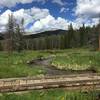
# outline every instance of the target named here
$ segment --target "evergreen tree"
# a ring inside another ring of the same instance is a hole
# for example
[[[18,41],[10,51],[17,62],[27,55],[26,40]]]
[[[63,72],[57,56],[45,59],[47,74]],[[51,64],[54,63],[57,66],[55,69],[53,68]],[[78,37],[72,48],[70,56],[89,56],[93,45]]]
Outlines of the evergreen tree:
[[[75,38],[74,33],[74,31],[72,23],[71,23],[68,28],[68,33],[67,42],[67,46],[68,48],[72,48],[75,44],[74,43]]]
[[[22,18],[21,22],[19,22],[16,26],[16,48],[17,46],[16,50],[19,52],[24,49],[24,41],[23,36],[25,32],[24,31],[24,19]]]
[[[98,33],[99,37],[98,35],[99,40],[99,44],[98,42],[99,46],[98,50],[100,51],[100,18],[99,16],[99,20],[98,29]]]
[[[86,39],[85,34],[86,34],[85,31],[86,33],[85,29],[85,25],[83,24],[82,28],[81,26],[79,30],[80,36],[80,45],[81,47],[84,46],[85,42],[85,37]]]
[[[94,31],[93,41],[94,39],[93,44],[94,49],[95,49],[100,51],[100,13],[99,16],[99,23],[95,26]]]
[[[7,30],[5,34],[5,38],[6,50],[9,51],[17,50],[19,53],[22,49],[23,43],[23,35],[24,31],[23,27],[24,21],[22,18],[21,22],[17,23],[16,19],[14,17],[12,13],[11,15],[9,15],[8,23],[7,26]]]
[[[13,14],[9,15],[9,17],[7,26],[7,30],[5,34],[5,50],[7,50],[9,52],[13,51],[14,45],[14,36],[15,32],[14,34],[15,28],[15,20],[13,16]]]

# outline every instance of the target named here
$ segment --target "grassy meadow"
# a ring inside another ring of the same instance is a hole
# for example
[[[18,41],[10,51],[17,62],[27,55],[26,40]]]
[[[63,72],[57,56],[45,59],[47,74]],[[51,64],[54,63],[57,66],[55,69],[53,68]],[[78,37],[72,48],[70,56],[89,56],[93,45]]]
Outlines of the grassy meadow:
[[[75,70],[84,70],[93,68],[94,69],[98,72],[100,72],[100,52],[96,51],[91,51],[87,49],[69,49],[67,50],[53,50],[37,51],[24,51],[20,53],[14,52],[8,55],[8,54],[4,52],[0,52],[0,78],[18,77],[25,77],[37,75],[45,74],[45,71],[41,68],[43,67],[39,67],[36,65],[29,66],[27,63],[27,61],[34,59],[40,56],[47,57],[52,56],[50,55],[54,55],[54,57],[51,64],[55,66],[57,66],[55,67],[59,69],[70,70],[68,69]]]
[[[20,77],[26,77],[38,75],[44,75],[45,73],[45,71],[41,68],[43,67],[39,67],[36,65],[29,66],[27,63],[27,61],[34,59],[41,56],[46,57],[50,57],[48,56],[54,55],[54,57],[51,63],[51,64],[55,66],[59,69],[70,70],[68,69],[75,70],[83,70],[88,69],[93,67],[94,68],[98,71],[96,72],[100,72],[100,52],[96,51],[91,51],[88,49],[69,49],[67,50],[54,50],[36,51],[24,51],[20,53],[14,52],[8,55],[8,54],[4,52],[0,52],[0,78]],[[0,100],[99,100],[98,97],[98,96],[100,93],[100,91],[89,92],[75,91],[67,91],[63,89],[56,89],[52,90],[48,90],[32,91],[24,93],[14,94],[0,94]]]
[[[44,90],[38,91],[33,91],[25,93],[13,94],[15,93],[11,94],[1,94],[0,96],[0,100],[99,100],[98,97],[98,96],[100,92],[100,91],[90,92],[84,93],[86,92],[76,91],[68,91],[61,89],[57,89],[53,90],[54,89],[50,90],[46,90],[42,91]]]
[[[57,53],[56,54],[55,58],[53,60],[52,65],[56,66],[58,69],[73,70],[77,70],[75,71],[80,70],[84,70],[95,69],[98,73],[100,70],[100,52],[96,51],[91,51],[87,49],[75,49],[71,50],[73,49],[68,49],[68,50]]]
[[[40,55],[44,55],[40,52],[36,51],[26,51],[28,52],[23,52],[19,53],[15,52],[8,55],[8,54],[4,52],[0,52],[0,78],[4,78],[15,77],[25,77],[37,75],[43,74],[45,73],[43,69],[35,65],[33,66],[29,66],[27,63],[27,61],[31,60],[39,56]],[[44,56],[48,55],[46,52]]]

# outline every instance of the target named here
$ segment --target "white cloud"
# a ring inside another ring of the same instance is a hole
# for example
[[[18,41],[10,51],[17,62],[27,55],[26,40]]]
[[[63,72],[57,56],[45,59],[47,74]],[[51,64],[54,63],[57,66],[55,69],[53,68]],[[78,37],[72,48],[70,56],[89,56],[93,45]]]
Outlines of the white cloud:
[[[75,21],[73,22],[77,23],[78,26],[81,26],[84,22],[86,26],[90,26],[97,25],[99,21],[100,11],[100,0],[77,0],[76,10],[75,8],[74,10],[75,14],[77,17]]]
[[[47,30],[58,29],[62,29],[67,30],[68,28],[68,26],[71,22],[73,25],[74,29],[77,28],[78,28],[83,24],[81,23],[85,23],[87,27],[88,26],[92,26],[93,24],[97,24],[98,22],[98,18],[93,18],[90,20],[89,20],[86,18],[80,17],[82,18],[78,17],[77,18],[77,19],[73,21],[73,22],[66,19],[60,17],[56,18],[50,14],[49,10],[47,9],[42,9],[34,7],[30,9],[22,9],[12,12],[11,10],[7,10],[3,13],[0,16],[0,31],[4,30],[6,25],[8,21],[8,15],[12,13],[13,13],[13,14],[17,20],[18,21],[20,21],[23,17],[25,20],[25,26],[24,26],[26,30],[27,31],[32,32],[34,33],[43,31]],[[31,26],[28,27],[28,25],[30,25],[31,23]]]
[[[60,13],[65,13],[70,10],[69,9],[69,8],[62,7],[60,10]]]
[[[2,0],[2,2],[0,2],[0,7],[8,7],[8,8],[16,6],[16,4],[20,4],[18,3],[25,4],[35,2],[37,2],[43,4],[44,4],[48,1],[50,0]],[[63,6],[67,4],[65,1],[61,0],[51,0],[51,2],[57,4],[61,6]]]
[[[19,3],[23,4],[35,2],[40,2],[44,4],[46,1],[47,0],[2,0],[0,3],[0,7],[12,7]]]
[[[44,18],[49,15],[49,10],[47,9],[41,9],[33,7],[33,8],[27,10],[23,9],[18,10],[13,12],[11,10],[7,10],[2,14],[0,16],[0,29],[6,25],[8,21],[8,17],[10,13],[11,14],[12,13],[17,20],[18,21],[20,21],[23,17],[25,20],[25,26],[26,28],[28,24],[38,20]]]
[[[58,5],[62,6],[66,5],[66,2],[64,2],[61,0],[52,0],[52,3],[58,4]]]
[[[12,11],[8,10],[7,11],[3,13],[0,17],[0,25],[6,25],[8,20],[8,15],[12,13],[10,12]]]
[[[30,3],[34,0],[2,0],[2,2],[0,2],[0,6],[3,7],[10,7],[14,6],[18,3],[23,3],[21,4]]]
[[[26,13],[34,17],[32,18],[35,20],[37,20],[45,17],[49,14],[49,10],[47,9],[41,9],[34,7],[32,8],[24,11],[26,12]]]
[[[56,18],[51,15],[48,9],[42,9],[33,7],[33,8],[25,10],[26,9],[22,9],[12,12],[11,10],[7,10],[2,14],[0,16],[0,21],[1,19],[0,24],[0,29],[4,30],[4,28],[6,25],[8,21],[8,15],[12,13],[17,20],[18,21],[20,21],[23,17],[25,20],[25,26],[23,27],[26,27],[26,31],[30,31],[31,33],[31,31],[35,33],[38,32],[46,30],[58,29],[62,29],[67,30],[69,21],[65,20],[65,19],[60,17]],[[28,25],[31,23],[32,24],[29,28]]]
[[[77,16],[83,17],[94,18],[99,16],[100,12],[100,0],[77,0],[77,4],[76,11],[75,12]]]
[[[34,31],[38,32],[42,30],[42,31],[56,29],[60,29],[67,30],[68,28],[68,21],[60,17],[59,16],[56,20],[53,16],[50,15],[46,16],[46,17],[35,22],[32,26],[32,28],[31,26],[29,30],[34,32]]]

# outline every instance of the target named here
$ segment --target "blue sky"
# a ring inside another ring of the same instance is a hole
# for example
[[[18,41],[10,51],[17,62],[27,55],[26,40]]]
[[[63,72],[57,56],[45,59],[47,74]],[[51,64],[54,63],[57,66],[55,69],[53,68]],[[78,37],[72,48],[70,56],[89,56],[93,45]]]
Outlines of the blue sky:
[[[31,9],[29,8],[35,7],[43,9],[45,8],[50,10],[50,12],[53,16],[57,18],[58,17],[60,16],[61,17],[65,18],[66,20],[66,18],[70,20],[73,20],[73,18],[76,18],[72,16],[73,10],[76,6],[76,0],[63,0],[60,2],[65,3],[67,4],[62,5],[56,2],[54,3],[50,1],[52,0],[46,0],[48,1],[44,3],[42,2],[33,2],[24,4],[20,3],[19,3],[14,6],[12,5],[11,7],[7,6],[2,7],[4,8],[1,7],[0,11],[1,9],[0,14],[1,14],[8,9],[13,10],[11,11],[15,11],[18,10],[22,8],[27,9]],[[65,11],[60,12],[60,11],[63,7],[67,10]]]
[[[84,22],[88,27],[89,25],[91,26],[98,23],[98,17],[100,13],[100,0],[2,0],[4,1],[0,2],[0,18],[1,22],[0,23],[0,27],[1,31],[5,29],[5,25],[7,24],[8,16],[9,14],[13,13],[16,19],[20,22],[20,19],[23,18],[25,19],[25,26],[24,26],[26,31],[34,32],[46,30],[58,29],[62,29],[67,30],[70,23],[72,23],[74,28],[79,28]]]

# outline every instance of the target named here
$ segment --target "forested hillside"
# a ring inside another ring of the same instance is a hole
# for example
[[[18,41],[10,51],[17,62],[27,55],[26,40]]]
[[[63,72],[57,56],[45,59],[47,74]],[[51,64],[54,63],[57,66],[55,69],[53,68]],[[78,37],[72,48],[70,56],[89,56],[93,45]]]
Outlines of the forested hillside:
[[[35,34],[30,34],[26,33],[23,27],[24,20],[22,18],[21,24],[17,25],[14,21],[13,15],[12,14],[9,18],[8,24],[7,27],[8,27],[5,33],[0,35],[1,42],[0,47],[2,51],[4,49],[9,50],[7,49],[17,50],[19,51],[23,49],[30,50],[36,50],[53,49],[65,49],[69,48],[86,47],[90,47],[96,49],[100,48],[99,47],[99,30],[100,24],[97,25],[92,27],[88,27],[84,24],[78,29],[74,29],[72,24],[71,23],[68,27],[68,30],[56,30],[46,31]]]
[[[25,36],[26,47],[24,48],[29,49],[40,49],[38,50],[47,49],[65,49],[70,48],[85,47],[90,47],[96,49],[98,49],[99,35],[99,24],[98,26],[88,27],[86,27],[83,23],[83,26],[78,29],[73,29],[73,25],[71,24],[70,23],[68,30],[65,31],[63,30],[48,31],[36,34],[28,35]]]

